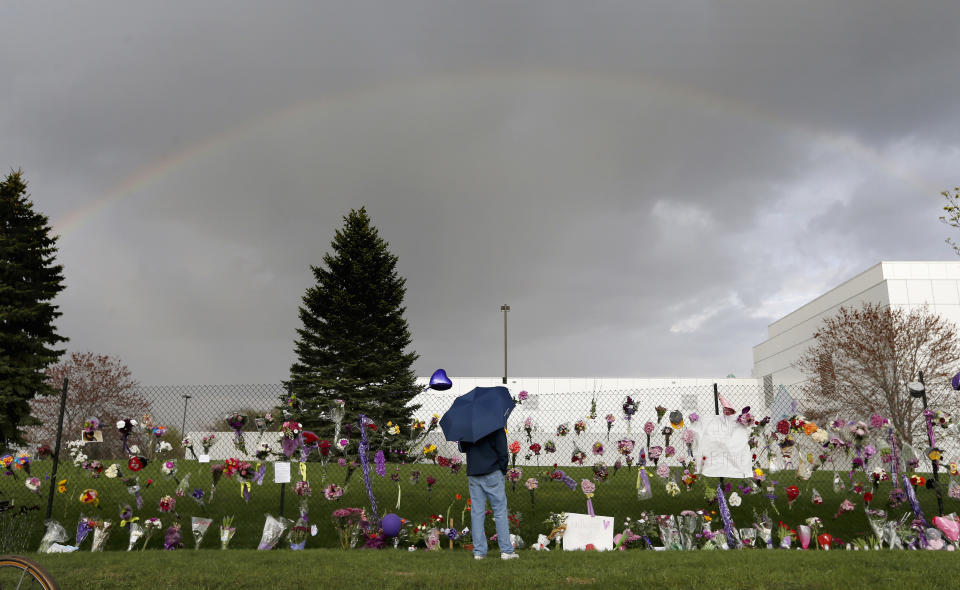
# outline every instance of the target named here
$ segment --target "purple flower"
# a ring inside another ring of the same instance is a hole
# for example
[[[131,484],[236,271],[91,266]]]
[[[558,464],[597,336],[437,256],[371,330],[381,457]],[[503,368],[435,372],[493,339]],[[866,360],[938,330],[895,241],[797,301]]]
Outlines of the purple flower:
[[[522,402],[527,400],[529,395],[527,391],[523,390],[521,391],[520,391],[518,395],[518,399]]]
[[[384,477],[386,473],[385,464],[385,456],[382,450],[378,450],[375,456],[376,472],[380,477]]]
[[[697,422],[699,419],[699,414],[695,412],[693,412],[688,415],[689,422],[693,423]]]

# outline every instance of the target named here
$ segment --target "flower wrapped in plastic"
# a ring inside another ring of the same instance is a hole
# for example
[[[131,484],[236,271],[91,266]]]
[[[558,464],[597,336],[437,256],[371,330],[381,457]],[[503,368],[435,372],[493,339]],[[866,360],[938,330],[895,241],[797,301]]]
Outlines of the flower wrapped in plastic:
[[[132,551],[134,547],[139,540],[144,534],[144,527],[137,522],[133,522],[129,524],[129,532],[128,551]]]
[[[215,434],[211,433],[201,437],[201,446],[203,450],[203,455],[209,455],[209,451],[215,443],[216,438]]]
[[[306,540],[310,530],[308,520],[306,514],[301,514],[300,516],[287,533],[287,537],[289,544],[290,550],[304,550]]]
[[[222,520],[219,529],[221,550],[226,550],[229,544],[236,532],[236,528],[233,526],[234,516],[225,516]]]
[[[247,422],[247,416],[238,412],[234,412],[226,417],[226,423],[234,432],[234,445],[237,450],[244,455],[247,454],[243,432],[244,427]]]
[[[196,516],[191,516],[191,530],[195,543],[195,549],[198,549],[207,531],[213,522],[213,519]]]
[[[98,521],[94,527],[91,551],[102,552],[110,536],[113,526],[113,522],[106,520],[108,521]]]
[[[164,550],[176,550],[183,547],[181,532],[181,526],[179,522],[174,522],[167,530],[164,536]]]
[[[162,528],[162,524],[159,518],[153,517],[146,519],[143,523],[144,532],[143,533],[143,544],[141,547],[141,551],[145,549],[153,535]]]
[[[653,496],[652,489],[646,469],[641,467],[638,471],[636,487],[638,500],[642,501],[651,499]]]
[[[691,510],[685,510],[680,513],[679,522],[679,527],[680,545],[683,550],[693,550],[697,534],[701,532],[703,525],[703,520],[701,515]]]
[[[78,520],[75,539],[75,545],[79,547],[95,526],[96,521],[85,516],[86,515],[81,514]]]
[[[661,540],[663,546],[668,549],[676,549],[680,548],[679,531],[674,515],[660,515],[656,518]]]
[[[758,521],[753,524],[757,532],[757,536],[762,543],[769,549],[773,549],[773,525],[772,520],[765,512],[758,517]]]
[[[45,523],[45,531],[40,543],[38,550],[39,553],[48,553],[50,548],[54,543],[63,543],[68,540],[68,536],[64,527],[58,522],[54,520],[47,520]]]
[[[283,517],[278,518],[266,513],[265,523],[260,541],[258,545],[258,550],[270,550],[274,548],[286,529],[292,524],[292,521]]]

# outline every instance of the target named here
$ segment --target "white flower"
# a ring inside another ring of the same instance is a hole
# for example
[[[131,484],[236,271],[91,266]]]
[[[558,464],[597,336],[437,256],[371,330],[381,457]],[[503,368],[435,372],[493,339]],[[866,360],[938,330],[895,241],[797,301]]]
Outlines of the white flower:
[[[118,477],[119,473],[119,468],[117,464],[111,464],[105,471],[105,476],[112,479]]]
[[[675,497],[679,495],[680,491],[679,487],[676,482],[671,481],[666,484],[665,489],[669,496]]]
[[[117,429],[121,429],[125,427],[126,423],[127,422],[123,420],[119,420],[116,424]]]
[[[161,441],[158,448],[159,452],[164,452],[172,450],[172,448],[171,444],[166,441]]]
[[[825,429],[819,429],[810,435],[811,439],[820,444],[826,443],[829,437]]]
[[[134,455],[138,455],[140,452],[139,446],[135,445],[130,445],[129,450],[130,454]]]
[[[737,492],[733,492],[729,497],[728,502],[730,506],[737,507],[741,505],[742,499]]]

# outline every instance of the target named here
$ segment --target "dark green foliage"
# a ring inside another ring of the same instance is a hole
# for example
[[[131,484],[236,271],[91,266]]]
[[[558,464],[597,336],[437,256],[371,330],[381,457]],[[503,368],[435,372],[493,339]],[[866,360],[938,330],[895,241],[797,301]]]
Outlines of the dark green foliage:
[[[23,442],[18,427],[39,423],[30,414],[29,400],[36,396],[56,393],[46,384],[45,369],[56,362],[63,351],[52,347],[67,340],[56,333],[54,322],[61,314],[51,300],[63,289],[62,266],[54,264],[57,236],[51,236],[47,217],[33,210],[33,204],[26,195],[26,185],[20,170],[10,173],[0,184],[0,436],[5,447]]]
[[[381,428],[389,421],[403,425],[409,424],[417,407],[409,404],[418,391],[412,366],[417,354],[405,351],[412,341],[404,314],[405,280],[396,273],[397,257],[389,252],[387,244],[372,225],[365,208],[350,211],[332,242],[332,252],[325,255],[321,267],[310,266],[317,284],[307,290],[298,314],[302,323],[295,346],[298,361],[291,366],[290,379],[285,384],[298,401],[292,409],[294,417],[323,438],[332,435],[330,421],[321,419],[320,413],[329,409],[337,398],[346,401],[346,423],[356,423],[360,414],[365,414]]]

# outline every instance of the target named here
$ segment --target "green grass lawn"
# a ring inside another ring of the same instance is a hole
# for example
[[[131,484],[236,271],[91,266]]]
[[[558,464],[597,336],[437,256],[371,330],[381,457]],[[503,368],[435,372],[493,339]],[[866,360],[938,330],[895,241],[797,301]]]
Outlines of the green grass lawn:
[[[474,561],[466,550],[409,553],[401,550],[365,551],[342,551],[334,549],[316,549],[299,552],[260,552],[252,550],[119,553],[49,554],[34,556],[66,589],[213,588],[247,589],[278,588],[376,588],[380,590],[422,588],[522,589],[571,587],[650,587],[660,589],[722,588],[811,590],[839,588],[903,589],[956,578],[957,554],[939,552],[761,551],[661,552],[639,551],[596,553],[522,551],[520,559],[504,563],[492,553],[486,560]]]
[[[849,492],[837,494],[832,489],[832,472],[819,472],[808,482],[796,482],[792,471],[770,474],[769,480],[779,480],[775,510],[764,495],[745,496],[742,505],[731,509],[737,527],[749,527],[755,511],[767,511],[776,523],[780,518],[794,527],[810,516],[818,516],[825,522],[825,531],[847,540],[868,535],[870,529],[863,512],[862,497]],[[397,487],[389,478],[372,475],[373,487],[381,512],[395,512],[411,521],[422,521],[432,514],[445,514],[449,508],[458,528],[468,492],[466,476],[431,464],[400,466],[401,505],[396,511]],[[177,499],[176,510],[185,522],[184,540],[188,548],[194,546],[189,531],[190,515],[206,515],[216,519],[203,544],[207,548],[217,548],[216,524],[223,515],[235,515],[236,535],[231,544],[231,549],[252,549],[258,545],[266,513],[279,514],[281,486],[272,482],[273,470],[269,466],[263,486],[253,486],[251,502],[244,503],[237,480],[222,479],[213,498],[203,508],[188,496]],[[624,516],[637,517],[642,511],[676,514],[685,509],[717,510],[704,499],[704,481],[672,499],[664,492],[664,482],[649,469],[655,497],[646,501],[638,501],[635,491],[637,469],[622,469],[605,483],[599,484],[593,502],[597,514],[616,517],[615,530],[621,530]],[[57,479],[67,479],[68,494],[57,494],[52,517],[63,524],[72,538],[80,513],[118,523],[121,504],[134,504],[134,499],[118,479],[96,478],[68,463],[61,465]],[[307,548],[337,548],[337,536],[330,517],[332,510],[345,506],[370,507],[359,468],[353,475],[344,496],[337,502],[326,501],[321,490],[326,482],[344,483],[346,469],[329,465],[325,482],[319,463],[309,463],[308,474],[314,492],[308,503],[312,522],[318,526],[318,535],[308,539]],[[557,481],[541,480],[534,505],[526,488],[519,482],[515,491],[507,484],[510,510],[522,512],[521,534],[529,543],[550,529],[542,522],[550,512],[586,512],[585,499],[580,491],[571,491]],[[159,462],[153,462],[140,474],[141,486],[151,477],[155,483],[143,490],[144,508],[136,514],[142,519],[158,515],[166,527],[173,517],[159,513],[157,506],[161,496],[174,493],[175,482],[159,473]],[[0,498],[13,498],[17,505],[39,505],[45,510],[48,486],[57,482],[45,481],[39,497],[23,486],[24,473],[15,478],[10,476],[0,479]],[[179,476],[190,474],[190,489],[198,487],[210,493],[209,465],[180,460]],[[126,550],[128,538],[127,531],[116,526],[106,549]],[[77,498],[84,488],[96,488],[100,495],[99,508],[81,504]],[[299,501],[289,484],[285,487],[285,516],[294,518]],[[935,515],[936,501],[932,490],[917,491],[926,514]],[[803,492],[792,508],[788,508],[783,487],[795,482]],[[854,501],[858,509],[835,520],[833,516],[845,496]],[[33,464],[33,474],[44,480],[52,461],[38,461]],[[36,549],[42,528],[38,520],[26,545],[30,552]],[[887,481],[878,490],[874,504],[882,507],[891,486]],[[577,480],[591,476],[590,467],[566,469]],[[812,504],[809,488],[816,487],[825,501],[820,507]],[[523,466],[523,480],[546,470],[535,466]],[[946,513],[958,510],[960,502],[944,497]],[[414,468],[422,473],[419,483],[411,484],[409,474]],[[428,495],[425,479],[433,474],[438,480]],[[155,535],[150,546],[156,550],[162,543],[162,535]],[[898,517],[910,508],[906,503],[889,515]],[[464,495],[461,501],[454,500],[457,493]],[[862,473],[854,477],[867,482]],[[488,536],[495,530],[488,524]],[[388,464],[388,474],[396,467]],[[178,556],[170,559],[191,559]]]

